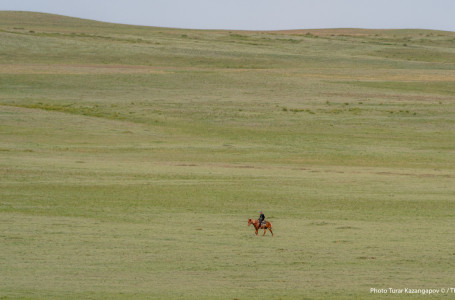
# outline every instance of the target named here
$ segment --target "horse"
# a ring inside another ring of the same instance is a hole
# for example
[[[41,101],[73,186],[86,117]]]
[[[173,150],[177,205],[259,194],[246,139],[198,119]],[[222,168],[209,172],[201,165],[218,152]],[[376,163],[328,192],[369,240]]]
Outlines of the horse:
[[[248,219],[248,226],[253,225],[255,229],[255,234],[258,235],[258,230],[260,229],[264,229],[264,231],[263,236],[264,236],[268,228],[271,233],[273,238],[272,224],[268,221],[266,221],[266,224],[259,225],[259,221],[255,219]]]

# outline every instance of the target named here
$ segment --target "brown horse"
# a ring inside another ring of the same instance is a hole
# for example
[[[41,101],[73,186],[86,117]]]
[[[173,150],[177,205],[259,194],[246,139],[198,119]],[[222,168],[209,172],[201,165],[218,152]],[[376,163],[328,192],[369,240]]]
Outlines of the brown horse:
[[[258,230],[260,229],[264,229],[264,231],[263,236],[264,236],[268,228],[271,233],[273,238],[272,224],[270,222],[266,221],[266,223],[267,224],[259,226],[259,221],[255,219],[248,219],[248,226],[253,225],[255,229],[255,234],[258,235]]]

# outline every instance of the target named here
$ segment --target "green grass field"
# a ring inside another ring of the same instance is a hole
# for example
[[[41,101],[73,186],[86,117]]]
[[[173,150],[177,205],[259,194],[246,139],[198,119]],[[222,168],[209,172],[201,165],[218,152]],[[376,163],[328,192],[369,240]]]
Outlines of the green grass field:
[[[233,31],[204,31],[118,25],[44,14],[0,11],[0,299],[249,299],[254,298],[271,299],[454,299],[455,292],[422,297],[414,294],[371,294],[370,288],[446,289],[455,287],[455,33],[423,30],[370,30],[352,29],[267,32]],[[273,224],[275,236],[256,237],[246,219],[257,218],[260,209]]]

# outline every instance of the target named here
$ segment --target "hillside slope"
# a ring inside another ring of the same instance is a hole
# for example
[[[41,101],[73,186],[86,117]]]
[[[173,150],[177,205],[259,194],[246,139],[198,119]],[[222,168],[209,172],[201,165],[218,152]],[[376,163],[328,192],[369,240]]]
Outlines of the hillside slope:
[[[455,204],[455,32],[408,30],[333,29],[266,32],[189,30],[112,24],[31,12],[0,12],[0,298],[61,299],[246,299],[262,295],[267,299],[363,299],[371,297],[371,288],[440,288],[454,285],[455,238],[452,232]],[[256,237],[246,219],[257,217],[260,209],[273,224],[275,236]],[[393,299],[408,299],[408,294],[394,294]],[[390,299],[390,295],[373,294],[375,299]]]

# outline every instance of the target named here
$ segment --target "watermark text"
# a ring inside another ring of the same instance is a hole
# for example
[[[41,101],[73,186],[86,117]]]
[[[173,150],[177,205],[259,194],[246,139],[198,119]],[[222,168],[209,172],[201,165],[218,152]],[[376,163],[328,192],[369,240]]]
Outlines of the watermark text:
[[[370,294],[406,294],[427,295],[450,294],[455,294],[455,287],[439,288],[393,288],[387,287],[389,288],[370,288]]]

